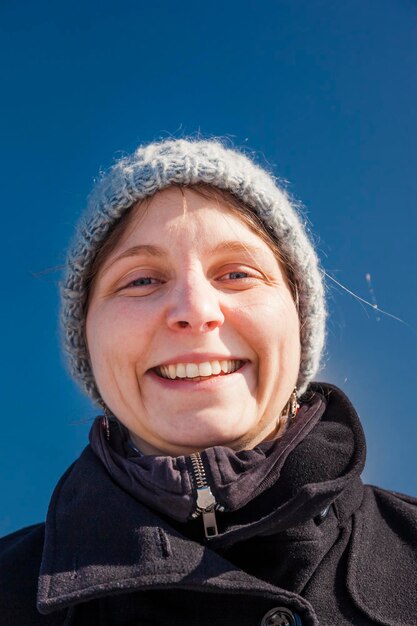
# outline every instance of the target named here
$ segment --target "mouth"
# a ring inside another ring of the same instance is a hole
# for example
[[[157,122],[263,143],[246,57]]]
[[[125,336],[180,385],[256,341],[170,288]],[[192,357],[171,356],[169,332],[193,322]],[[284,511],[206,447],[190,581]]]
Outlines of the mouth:
[[[240,369],[244,365],[246,361],[240,360],[213,360],[200,363],[175,363],[157,366],[151,370],[158,376],[165,379],[174,380],[190,380],[197,381],[220,376],[226,376],[232,374]]]

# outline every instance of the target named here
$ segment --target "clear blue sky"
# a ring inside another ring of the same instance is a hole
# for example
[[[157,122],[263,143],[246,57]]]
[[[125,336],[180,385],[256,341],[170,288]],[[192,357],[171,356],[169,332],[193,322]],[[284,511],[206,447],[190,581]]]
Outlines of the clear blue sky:
[[[289,190],[302,204],[317,238],[322,261],[328,273],[364,299],[372,298],[365,276],[371,274],[374,295],[380,307],[406,321],[409,326],[377,314],[329,282],[330,321],[325,367],[319,378],[336,383],[348,393],[362,417],[368,442],[367,482],[417,495],[417,411],[415,398],[417,366],[417,208],[417,4],[411,0],[301,0],[181,2],[94,1],[5,1],[0,4],[1,113],[0,117],[3,296],[0,311],[2,342],[0,469],[0,535],[44,518],[49,498],[58,478],[84,447],[95,408],[79,392],[66,373],[59,347],[57,286],[69,236],[98,171],[111,165],[115,158],[152,139],[195,133],[228,137],[258,154],[260,161],[273,167],[276,174],[289,181]]]

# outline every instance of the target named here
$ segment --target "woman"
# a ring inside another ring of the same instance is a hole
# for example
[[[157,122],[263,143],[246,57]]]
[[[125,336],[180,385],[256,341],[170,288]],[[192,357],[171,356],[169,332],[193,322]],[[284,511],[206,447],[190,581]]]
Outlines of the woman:
[[[405,625],[417,624],[416,575],[417,500],[361,484],[360,475],[365,459],[365,441],[358,418],[348,399],[334,386],[310,382],[318,369],[324,336],[325,310],[322,279],[315,253],[297,212],[272,177],[243,155],[214,141],[177,140],[148,145],[118,163],[97,186],[70,251],[62,293],[62,320],[71,373],[105,413],[92,424],[89,445],[61,479],[53,494],[46,523],[32,526],[1,540],[1,624],[48,625],[236,624],[243,625]]]

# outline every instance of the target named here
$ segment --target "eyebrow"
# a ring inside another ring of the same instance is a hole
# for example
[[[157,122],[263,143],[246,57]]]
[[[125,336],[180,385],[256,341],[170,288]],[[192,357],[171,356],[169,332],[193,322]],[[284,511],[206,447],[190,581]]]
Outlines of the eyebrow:
[[[216,254],[224,252],[245,252],[251,254],[257,254],[265,252],[261,247],[256,246],[252,244],[246,243],[236,240],[232,240],[228,241],[224,241],[220,243],[209,251],[212,254]]]
[[[137,256],[149,256],[162,258],[161,257],[166,257],[166,253],[160,248],[156,246],[143,244],[145,245],[137,245],[127,249],[114,259],[107,265],[103,269],[103,273],[105,272],[117,262],[125,258]]]
[[[162,249],[156,246],[147,244],[133,246],[127,249],[114,259],[108,265],[103,268],[103,273],[104,273],[117,262],[125,258],[137,256],[143,256],[163,258],[167,256],[167,253]],[[213,255],[228,252],[243,252],[251,254],[256,254],[263,253],[263,249],[251,244],[241,242],[237,240],[228,240],[220,243],[210,250],[208,254]]]

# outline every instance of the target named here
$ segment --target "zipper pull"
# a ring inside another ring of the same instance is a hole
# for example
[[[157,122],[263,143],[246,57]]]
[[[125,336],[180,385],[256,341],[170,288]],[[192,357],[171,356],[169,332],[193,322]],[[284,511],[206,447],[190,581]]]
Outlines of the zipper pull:
[[[209,486],[205,486],[197,489],[197,504],[198,510],[200,510],[202,515],[204,527],[205,537],[208,538],[218,535],[218,533],[215,510],[216,501]]]
[[[190,455],[191,465],[191,479],[196,491],[197,500],[196,501],[196,508],[190,517],[195,518],[202,514],[205,535],[206,539],[211,538],[219,534],[216,520],[215,509],[224,510],[223,507],[218,506],[208,483],[201,455],[198,451]]]

